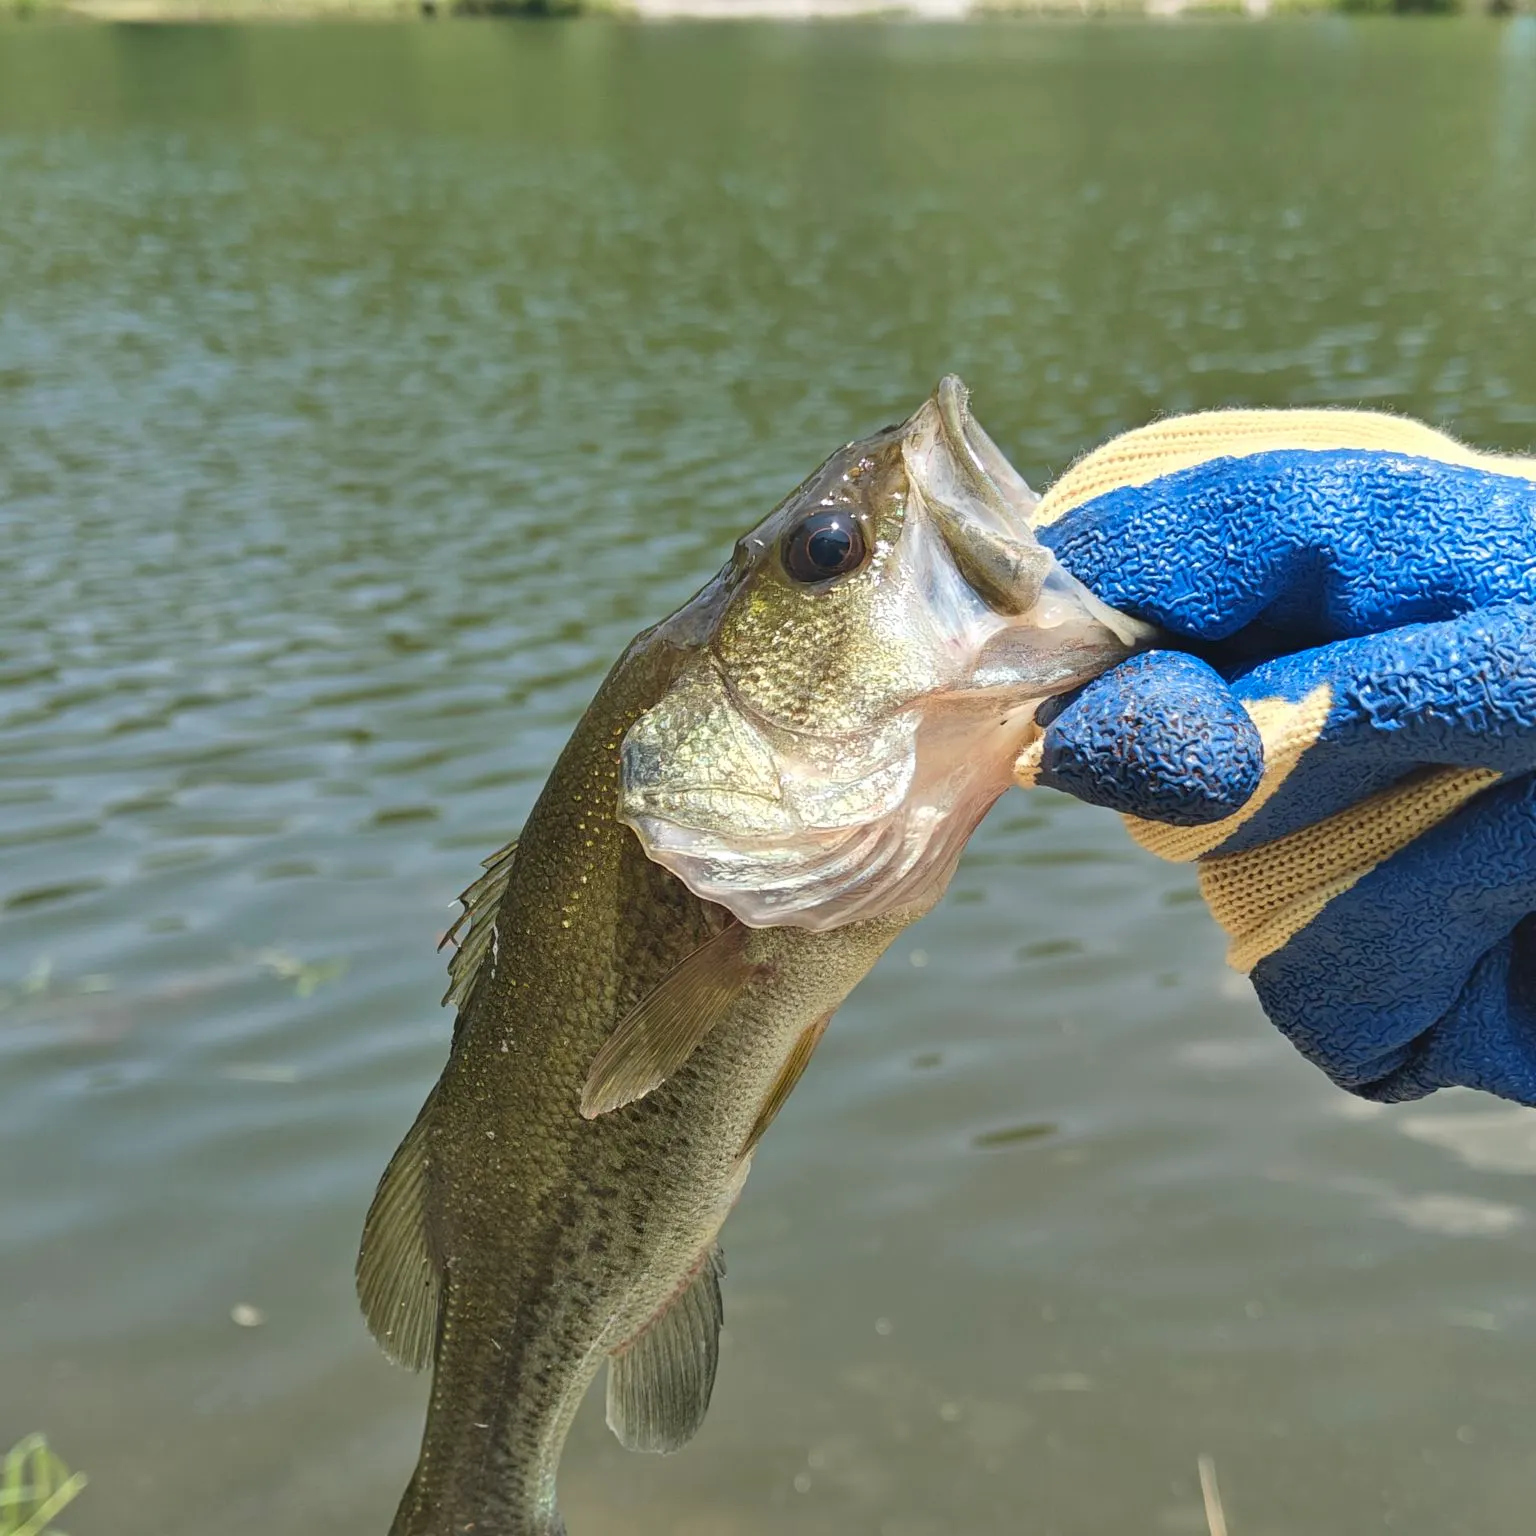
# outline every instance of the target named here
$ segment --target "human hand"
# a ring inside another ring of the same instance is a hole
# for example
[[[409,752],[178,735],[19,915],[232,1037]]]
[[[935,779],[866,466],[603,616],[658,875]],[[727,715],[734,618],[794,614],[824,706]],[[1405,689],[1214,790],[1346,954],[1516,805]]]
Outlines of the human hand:
[[[1365,1097],[1398,1101],[1458,1083],[1536,1104],[1536,462],[1481,454],[1414,422],[1364,412],[1217,412],[1157,423],[1114,440],[1075,465],[1040,503],[1041,540],[1104,601],[1157,624],[1209,658],[1162,650],[1125,662],[1068,700],[1018,767],[1021,784],[1044,783],[1127,813],[1133,837],[1163,858],[1197,860],[1202,891],[1272,1021],[1338,1083]]]

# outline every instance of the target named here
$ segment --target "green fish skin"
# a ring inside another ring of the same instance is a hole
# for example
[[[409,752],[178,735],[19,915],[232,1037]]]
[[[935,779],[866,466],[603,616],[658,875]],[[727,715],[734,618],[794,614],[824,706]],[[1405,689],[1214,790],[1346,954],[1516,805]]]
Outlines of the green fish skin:
[[[970,418],[962,385],[949,379],[910,421],[841,450],[740,543],[730,564],[679,613],[635,640],[607,677],[558,760],[515,846],[495,856],[465,897],[467,932],[451,967],[457,1014],[448,1062],[382,1179],[364,1227],[357,1287],[371,1330],[392,1359],[434,1372],[422,1447],[390,1536],[560,1536],[555,1474],[574,1413],[601,1365],[608,1362],[608,1424],[633,1450],[678,1450],[701,1425],[713,1386],[721,1316],[719,1230],[742,1187],[758,1140],[798,1079],[832,1013],[898,934],[939,899],[970,832],[1005,786],[1038,702],[1123,658],[1144,637],[1072,586],[1028,535],[1029,492]]]

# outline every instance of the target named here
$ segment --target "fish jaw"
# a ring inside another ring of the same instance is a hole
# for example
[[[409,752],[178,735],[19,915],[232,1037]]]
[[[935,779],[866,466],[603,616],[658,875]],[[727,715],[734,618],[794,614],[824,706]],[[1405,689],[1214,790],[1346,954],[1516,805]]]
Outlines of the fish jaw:
[[[1151,628],[1109,608],[1066,572],[1035,538],[1029,518],[1037,499],[971,416],[964,386],[951,376],[903,426],[870,440],[886,489],[898,483],[904,513],[885,543],[864,604],[842,633],[837,676],[848,676],[850,655],[890,682],[864,691],[881,700],[878,712],[851,722],[846,707],[828,711],[840,729],[814,730],[814,710],[776,711],[773,699],[793,692],[795,610],[753,630],[738,621],[717,586],[706,590],[711,624],[692,626],[700,644],[676,689],[632,725],[623,745],[619,818],[637,833],[647,853],[703,899],[721,904],[750,927],[788,926],[820,931],[896,912],[919,915],[940,898],[973,829],[1008,785],[1017,755],[1040,733],[1034,715],[1041,700],[1079,686],[1149,642]],[[838,638],[821,613],[808,604],[805,624]],[[807,485],[824,483],[837,455]]]

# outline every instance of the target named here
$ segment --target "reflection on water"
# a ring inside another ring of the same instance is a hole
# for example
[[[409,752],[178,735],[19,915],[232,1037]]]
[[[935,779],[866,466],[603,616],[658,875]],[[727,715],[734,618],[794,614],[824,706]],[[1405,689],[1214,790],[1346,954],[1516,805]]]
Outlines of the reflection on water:
[[[949,367],[975,385],[982,419],[1038,483],[1093,440],[1154,413],[1228,402],[1381,401],[1508,448],[1535,437],[1536,55],[1529,28],[1325,24],[1253,27],[525,27],[0,31],[0,513],[5,541],[0,760],[0,1441],[40,1426],[94,1481],[68,1522],[76,1536],[382,1532],[415,1450],[424,1388],[377,1356],[351,1301],[353,1243],[375,1178],[440,1064],[448,1026],[433,947],[477,861],[515,830],[574,717],[627,637],[680,600],[747,526],[835,444],[907,411]],[[1523,1531],[1533,1495],[1532,1136],[1526,1116],[1469,1096],[1373,1111],[1330,1090],[1263,1025],[1180,870],[1153,865],[1104,816],[1042,793],[1005,802],[978,837],[943,909],[894,950],[837,1021],[729,1224],[728,1336],[714,1410],[695,1446],[665,1461],[625,1456],[587,1406],[563,1476],[571,1532],[929,1536],[1204,1531],[1195,1457],[1214,1456],[1234,1536],[1388,1529],[1430,1536]]]

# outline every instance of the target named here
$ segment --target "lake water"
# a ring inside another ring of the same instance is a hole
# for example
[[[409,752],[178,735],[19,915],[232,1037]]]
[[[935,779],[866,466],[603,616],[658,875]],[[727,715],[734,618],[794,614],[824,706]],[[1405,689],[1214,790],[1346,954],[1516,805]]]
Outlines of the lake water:
[[[1287,24],[709,27],[587,23],[310,30],[9,28],[0,40],[0,1443],[40,1427],[93,1484],[63,1522],[73,1536],[381,1536],[415,1455],[425,1389],[375,1352],[351,1296],[354,1243],[375,1179],[440,1066],[450,1025],[435,945],[479,859],[515,832],[569,728],[622,643],[689,593],[744,529],[834,445],[911,410],[943,370],[967,377],[986,425],[1037,485],[1098,439],[1157,413],[1230,403],[1371,402],[1424,415],[1490,447],[1536,441],[1536,25],[1314,23]],[[837,1019],[726,1229],[728,1341],[709,1423],[679,1457],[629,1457],[587,1403],[561,1477],[571,1536],[1158,1536],[1205,1532],[1196,1457],[1213,1457],[1232,1536],[1524,1533],[1536,1495],[1536,1117],[1470,1094],[1377,1110],[1334,1091],[1265,1024],[1183,870],[1142,856],[1112,817],[1043,792],[1006,798],[975,840],[943,908],[898,945]]]

